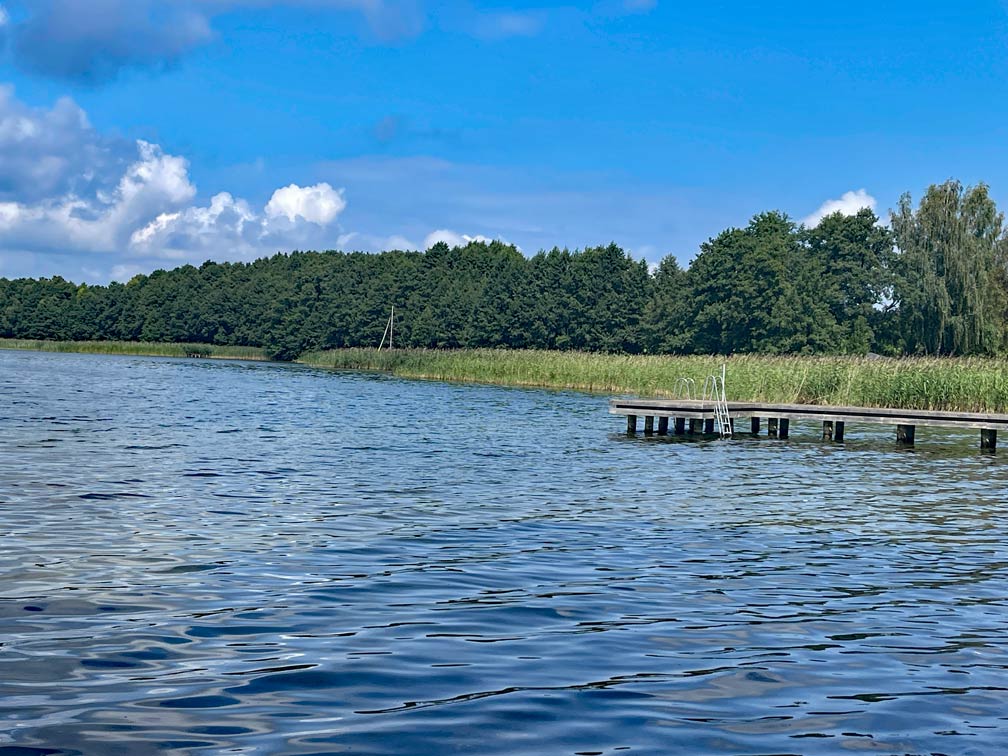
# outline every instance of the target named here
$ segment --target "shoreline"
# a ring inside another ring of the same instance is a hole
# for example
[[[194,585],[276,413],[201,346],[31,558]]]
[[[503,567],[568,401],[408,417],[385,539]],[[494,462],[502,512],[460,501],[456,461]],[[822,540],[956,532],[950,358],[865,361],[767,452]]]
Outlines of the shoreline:
[[[489,349],[453,350],[406,349],[382,351],[354,348],[305,353],[295,361],[308,366],[328,369],[385,372],[403,378],[462,382],[513,387],[585,391],[598,394],[629,395],[645,398],[701,398],[706,377],[720,374],[722,365],[726,366],[728,400],[772,403],[1000,413],[1008,412],[1008,360],[968,358],[876,358],[841,356],[782,356],[760,355],[710,356],[626,355],[600,353]]]
[[[704,381],[710,375],[720,375],[722,363],[727,366],[727,399],[736,401],[996,413],[1008,413],[1008,360],[971,358],[875,358],[844,356],[780,356],[764,355],[704,356],[636,355],[534,350],[472,349],[460,350],[348,348],[304,353],[292,362],[313,368],[386,373],[402,378],[479,384],[507,387],[581,391],[594,394],[634,396],[644,398],[701,398]],[[0,339],[0,349],[9,350],[270,362],[262,348],[198,344]]]
[[[139,356],[246,361],[270,361],[263,349],[256,347],[231,346],[191,343],[104,341],[63,341],[36,339],[0,339],[0,350],[59,353],[94,354],[117,356]]]

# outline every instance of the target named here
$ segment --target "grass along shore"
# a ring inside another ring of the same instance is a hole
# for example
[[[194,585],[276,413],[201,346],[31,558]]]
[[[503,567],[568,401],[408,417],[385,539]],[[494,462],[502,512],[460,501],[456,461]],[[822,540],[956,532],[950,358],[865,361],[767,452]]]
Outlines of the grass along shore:
[[[305,354],[297,361],[307,365],[335,369],[386,371],[401,377],[532,387],[544,387],[652,397],[677,397],[676,384],[680,377],[692,378],[700,388],[706,376],[719,372],[726,362],[728,400],[977,412],[1008,413],[1008,360],[997,359],[818,357],[741,355],[732,357],[627,355],[521,350],[407,350],[343,349]]]
[[[201,357],[217,359],[252,360],[264,360],[268,359],[262,349],[255,347],[184,343],[109,341],[59,341],[12,339],[0,339],[0,349],[5,349],[73,353],[177,357]]]
[[[680,378],[691,378],[700,390],[707,375],[718,374],[726,362],[728,400],[977,412],[1008,413],[1008,359],[928,358],[874,359],[855,357],[755,356],[689,356],[621,355],[575,352],[482,349],[470,350],[407,350],[343,349],[303,354],[297,361],[308,366],[337,369],[387,372],[406,378],[483,383],[507,386],[538,387],[653,397],[682,396],[676,385]],[[254,347],[152,342],[98,341],[61,341],[0,339],[0,349],[175,357],[197,356],[215,359],[267,360],[264,350]]]

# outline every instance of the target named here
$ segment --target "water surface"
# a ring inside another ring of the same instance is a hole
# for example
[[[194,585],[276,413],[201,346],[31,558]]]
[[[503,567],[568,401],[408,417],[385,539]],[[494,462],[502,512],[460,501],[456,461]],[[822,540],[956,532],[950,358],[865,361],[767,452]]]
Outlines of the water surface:
[[[823,445],[812,425],[793,424],[790,441],[626,439],[602,396],[421,382],[269,364],[0,351],[0,755],[30,753],[476,754],[859,753],[993,754],[1008,751],[1008,464],[1004,455],[980,454],[973,434],[920,428],[915,450],[896,449],[890,427],[848,425],[846,445]]]

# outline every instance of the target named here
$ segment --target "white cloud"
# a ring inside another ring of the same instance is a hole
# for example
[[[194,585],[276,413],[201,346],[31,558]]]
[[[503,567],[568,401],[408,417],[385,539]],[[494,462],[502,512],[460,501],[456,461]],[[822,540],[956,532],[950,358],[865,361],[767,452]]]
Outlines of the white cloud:
[[[31,109],[14,98],[12,89],[0,87],[0,248],[6,261],[0,274],[23,267],[9,262],[12,254],[55,256],[111,256],[112,278],[120,278],[137,269],[125,260],[197,262],[207,259],[247,259],[280,250],[328,246],[339,229],[330,230],[347,204],[341,193],[325,182],[303,188],[295,183],[277,190],[265,207],[255,211],[247,200],[223,192],[216,193],[206,205],[196,203],[197,189],[190,177],[188,161],[144,140],[131,143],[106,139],[94,132],[82,110],[69,100],[60,100],[51,110]],[[80,260],[81,270],[95,271],[95,263]]]
[[[845,192],[839,199],[831,199],[826,201],[813,213],[801,220],[805,226],[811,228],[816,226],[827,216],[839,212],[845,215],[853,215],[862,209],[866,208],[874,211],[877,205],[877,200],[863,189]]]
[[[9,22],[9,15],[6,9],[3,5],[0,5],[0,28],[7,26]]]
[[[136,158],[136,144],[127,140],[102,136],[94,130],[83,111],[70,98],[61,98],[50,108],[31,108],[17,99],[12,86],[0,84],[0,201],[11,200],[30,202],[60,194],[84,195],[98,191],[109,191],[113,189],[129,163]]]
[[[109,276],[111,280],[125,283],[135,276],[142,273],[148,273],[151,271],[146,271],[140,266],[128,264],[118,264],[113,267]],[[92,271],[92,278],[97,278],[101,276],[97,271]]]
[[[391,250],[404,251],[415,251],[419,249],[418,245],[406,237],[398,234],[387,236],[374,235],[357,231],[352,231],[337,237],[337,248],[347,251],[351,250],[355,251],[378,252]]]
[[[440,242],[444,242],[450,247],[457,247],[464,246],[471,242],[478,242],[489,243],[493,240],[482,235],[471,236],[459,233],[446,229],[440,229],[432,232],[425,237],[423,244],[423,249],[429,249],[436,244]]]
[[[223,250],[245,256],[255,252],[258,240],[263,236],[261,221],[244,200],[234,198],[230,193],[222,192],[213,197],[207,207],[194,206],[175,212],[161,213],[151,221],[131,234],[129,246],[132,252],[173,259],[190,259],[219,253]]]
[[[92,196],[81,196],[71,192],[34,202],[6,202],[0,215],[0,243],[13,244],[38,251],[54,250],[92,252],[112,252],[121,251],[131,230],[152,217],[181,206],[195,197],[196,189],[188,179],[188,163],[182,158],[164,154],[159,146],[141,141],[137,143],[137,160],[129,165],[114,188],[108,191],[99,188]]]
[[[400,235],[392,235],[385,240],[381,248],[384,250],[398,250],[403,251],[416,250],[418,246],[408,239]]]
[[[300,219],[323,226],[329,224],[345,209],[346,203],[342,195],[342,190],[336,191],[327,183],[321,183],[314,186],[302,187],[293,184],[275,191],[265,208],[266,214],[271,219],[284,218],[293,223]]]

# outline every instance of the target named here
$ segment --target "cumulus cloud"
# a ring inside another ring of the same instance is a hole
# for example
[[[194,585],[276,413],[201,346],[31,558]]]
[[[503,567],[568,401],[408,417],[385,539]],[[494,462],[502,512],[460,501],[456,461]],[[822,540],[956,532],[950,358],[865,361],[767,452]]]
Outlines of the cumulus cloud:
[[[0,203],[0,242],[37,251],[64,250],[107,252],[120,251],[129,235],[129,230],[166,207],[177,207],[191,200],[197,192],[188,177],[188,167],[185,159],[164,154],[158,146],[144,142],[137,142],[137,160],[128,166],[112,191],[97,190],[92,196],[82,196],[72,193],[55,196],[33,203],[20,201]]]
[[[370,32],[381,39],[392,40],[419,33],[424,21],[415,0],[34,0],[25,4],[28,11],[22,20],[6,26],[13,43],[14,59],[18,66],[33,73],[93,85],[113,79],[125,69],[158,69],[174,65],[192,50],[214,39],[213,19],[217,14],[241,7],[297,6],[332,11],[350,12],[363,19]],[[0,27],[4,27],[7,16],[0,5]]]
[[[378,252],[392,250],[407,251],[419,249],[416,244],[402,235],[381,236],[355,231],[351,231],[340,236],[337,240],[338,248],[362,251]]]
[[[135,153],[135,146],[131,141],[102,136],[93,129],[84,112],[69,98],[61,98],[50,108],[30,108],[16,98],[12,87],[0,85],[0,201],[17,200],[30,202],[60,194],[83,194],[112,189]]]
[[[346,206],[342,192],[325,183],[302,187],[295,183],[277,190],[267,204],[257,211],[250,203],[227,192],[217,193],[205,205],[196,203],[197,193],[186,158],[166,153],[159,145],[142,141],[131,143],[105,139],[94,131],[83,112],[70,100],[61,100],[51,109],[30,109],[16,99],[10,89],[0,89],[0,249],[6,253],[65,255],[114,255],[118,272],[134,270],[136,265],[123,263],[123,258],[198,262],[208,258],[249,258],[283,249],[326,246],[339,231],[332,228]]]
[[[333,240],[326,230],[335,221],[346,205],[341,190],[335,190],[327,183],[304,187],[293,184],[277,190],[262,211],[255,211],[247,201],[223,192],[213,195],[208,206],[192,206],[173,212],[163,212],[131,234],[128,247],[133,254],[179,260],[195,260],[221,256],[222,252],[247,259],[279,249],[330,246]]]
[[[472,236],[462,234],[446,229],[439,229],[432,232],[425,237],[423,244],[423,249],[429,249],[437,243],[445,242],[449,247],[460,247],[472,242],[490,243],[492,239],[479,234]]]
[[[839,212],[845,215],[853,215],[862,209],[866,208],[874,211],[877,205],[877,200],[863,189],[845,192],[839,199],[830,199],[826,201],[813,213],[803,219],[802,223],[809,228],[817,226],[826,216]]]
[[[272,219],[285,218],[293,224],[300,219],[322,226],[328,225],[345,209],[346,204],[341,192],[334,190],[327,182],[309,187],[300,187],[293,184],[275,191],[265,208],[266,215]]]

